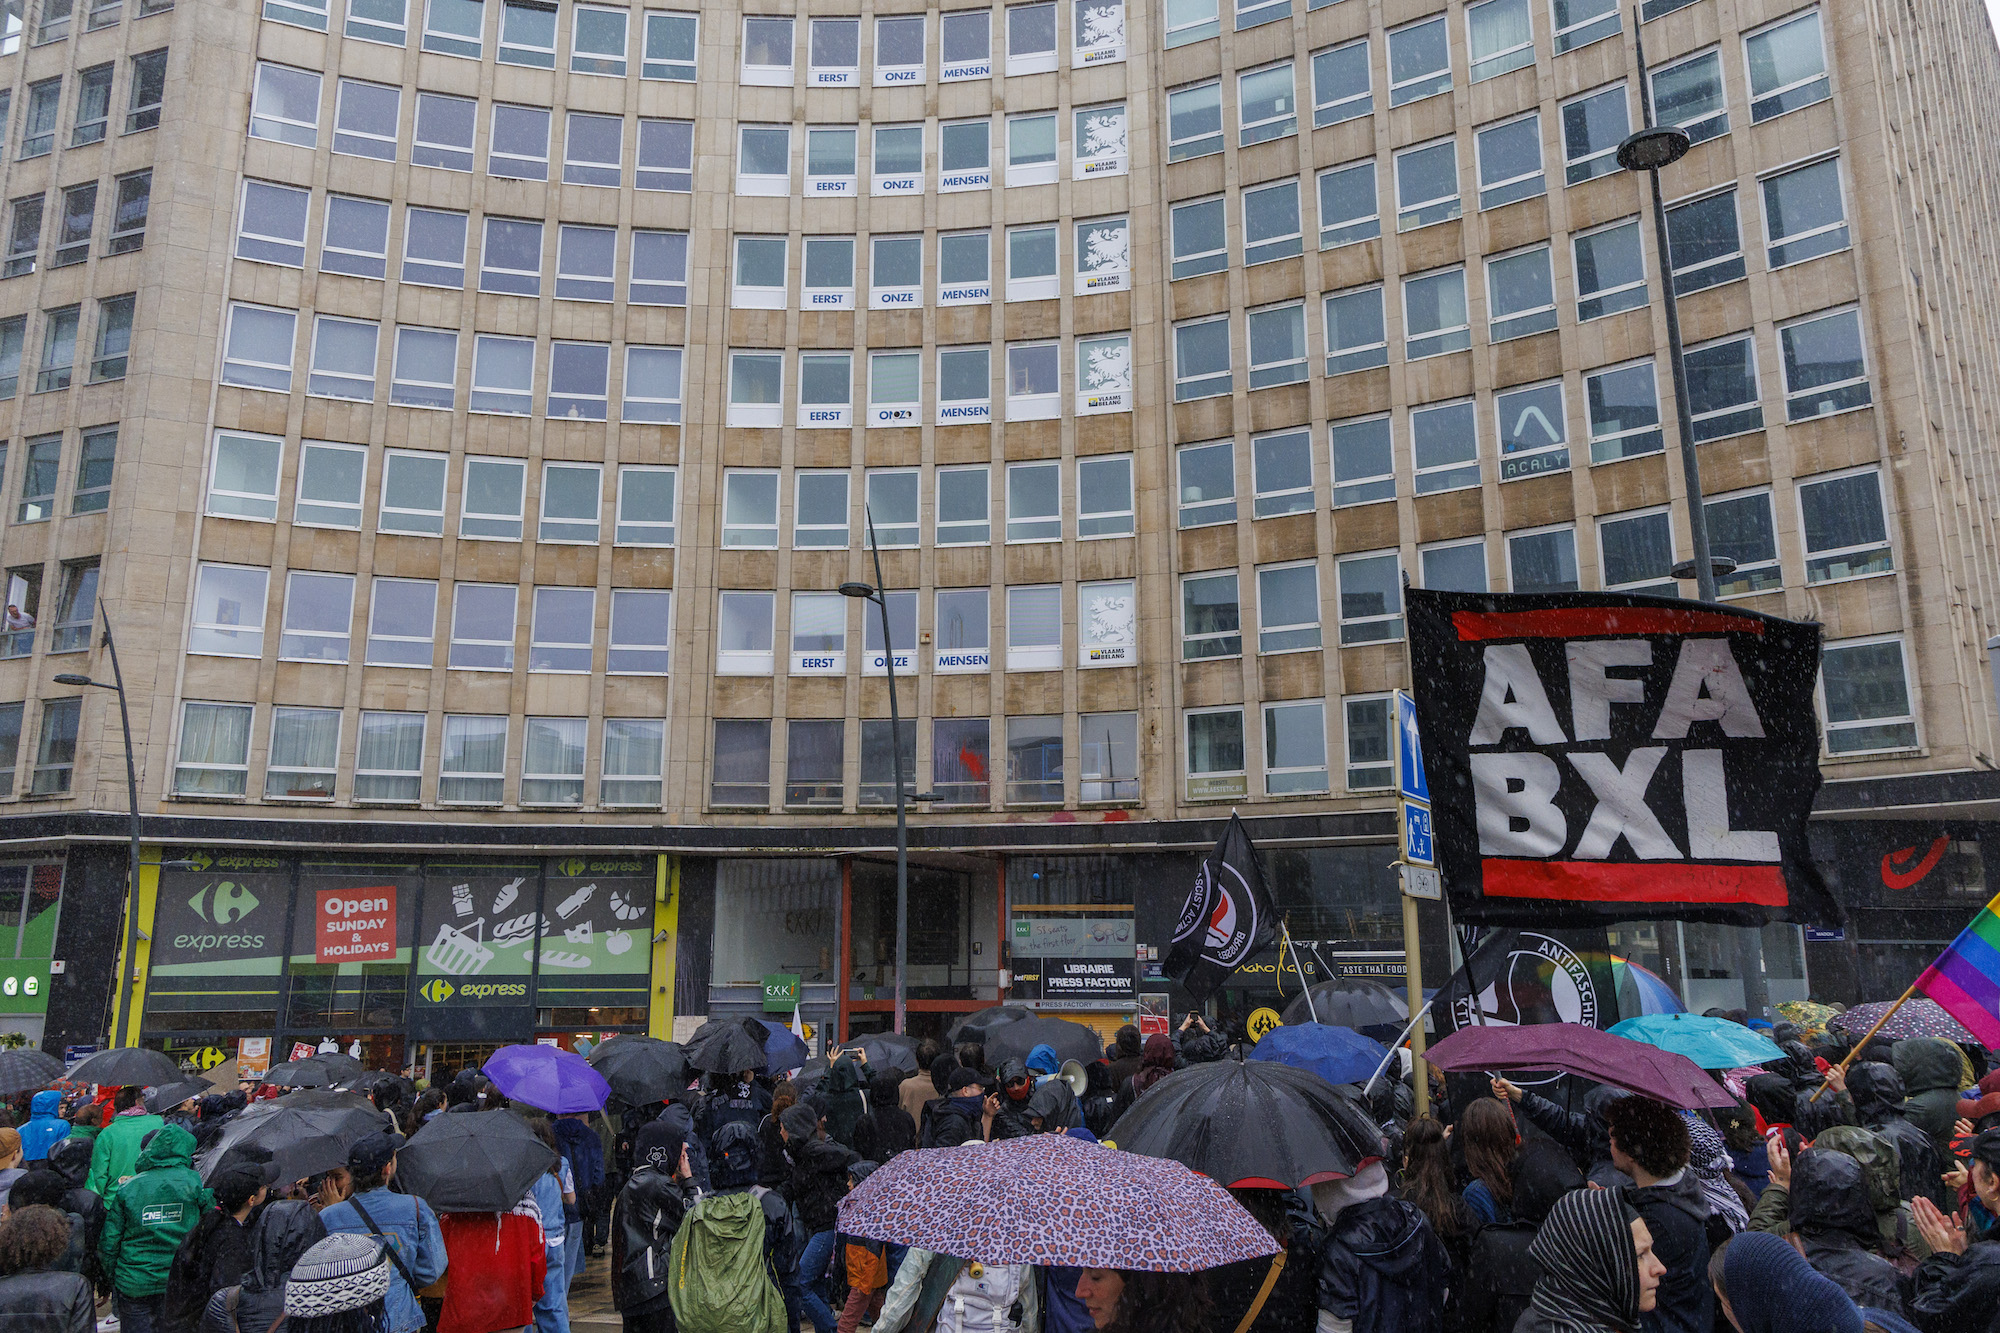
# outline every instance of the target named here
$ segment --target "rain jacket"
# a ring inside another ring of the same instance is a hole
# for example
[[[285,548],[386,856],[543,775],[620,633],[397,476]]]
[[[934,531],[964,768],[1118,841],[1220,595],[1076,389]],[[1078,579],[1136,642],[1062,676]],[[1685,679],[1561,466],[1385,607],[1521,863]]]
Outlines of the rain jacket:
[[[1897,1042],[1893,1049],[1894,1065],[1909,1095],[1902,1108],[1906,1118],[1929,1138],[1942,1159],[1948,1159],[1962,1073],[1961,1054],[1953,1044],[1938,1038],[1914,1038]]]
[[[191,1333],[204,1313],[209,1300],[216,1291],[240,1284],[251,1263],[249,1229],[219,1205],[205,1211],[192,1231],[183,1240],[170,1270],[159,1322],[161,1333]]]
[[[874,1326],[875,1333],[902,1333],[920,1302],[938,1311],[932,1327],[940,1333],[954,1333],[962,1327],[952,1296],[962,1294],[974,1301],[974,1289],[984,1283],[995,1288],[1006,1288],[1018,1281],[1018,1295],[1004,1313],[1019,1311],[1018,1322],[1005,1317],[996,1322],[993,1329],[1013,1333],[1040,1333],[1042,1316],[1033,1270],[1004,1265],[985,1265],[982,1277],[976,1278],[960,1264],[957,1276],[942,1293],[937,1291],[938,1281],[926,1282],[941,1256],[914,1246],[908,1248],[889,1288]]]
[[[439,1222],[450,1264],[450,1276],[438,1325],[438,1333],[495,1333],[499,1330],[521,1329],[534,1323],[534,1305],[543,1295],[547,1263],[542,1227],[533,1216],[523,1212],[489,1213],[449,1213]]]
[[[1034,1090],[1032,1082],[1020,1098],[1013,1097],[1007,1087],[1008,1081],[1026,1077],[1032,1079],[1032,1074],[1023,1061],[1010,1059],[1000,1065],[997,1077],[999,1108],[993,1119],[992,1136],[995,1141],[1023,1137],[1033,1132],[1033,1127],[1029,1119],[1028,1104]]]
[[[2000,1242],[1978,1242],[1970,1245],[1963,1255],[1940,1252],[1925,1260],[1912,1277],[1907,1311],[1910,1318],[1931,1333],[1978,1333],[1989,1328],[2000,1306]]]
[[[1600,1085],[1585,1093],[1582,1112],[1569,1112],[1535,1093],[1525,1092],[1519,1104],[1519,1110],[1531,1123],[1569,1150],[1575,1163],[1589,1181],[1608,1187],[1630,1185],[1630,1180],[1610,1165],[1609,1135],[1603,1112],[1613,1102],[1629,1094],[1620,1089]]]
[[[118,1294],[139,1298],[159,1296],[165,1291],[172,1261],[181,1242],[215,1200],[192,1167],[193,1136],[177,1126],[161,1127],[136,1160],[137,1173],[111,1198],[99,1247],[99,1257]]]
[[[12,1333],[91,1333],[95,1326],[94,1297],[89,1282],[77,1273],[33,1268],[12,1274],[0,1280],[0,1326]]]
[[[916,1146],[917,1127],[914,1119],[900,1104],[900,1083],[893,1072],[876,1074],[869,1084],[870,1110],[857,1121],[851,1145],[862,1158],[880,1164],[888,1161],[900,1152]],[[929,1088],[929,1079],[923,1078],[923,1086]]]
[[[92,1159],[91,1143],[76,1134],[55,1142],[50,1149],[48,1166],[59,1174],[69,1187],[61,1200],[64,1210],[82,1220],[84,1229],[84,1259],[81,1271],[99,1288],[106,1286],[98,1256],[98,1248],[108,1211],[103,1198],[83,1187]]]
[[[307,1249],[328,1234],[324,1223],[309,1202],[280,1199],[265,1208],[251,1228],[249,1240],[250,1266],[240,1285],[219,1290],[210,1298],[200,1324],[201,1333],[268,1333],[283,1314],[283,1299],[290,1271]]]
[[[1073,1091],[1069,1084],[1058,1078],[1052,1078],[1034,1089],[1027,1103],[1028,1113],[1031,1118],[1040,1118],[1043,1132],[1080,1127],[1084,1122]]]
[[[1903,1080],[1892,1066],[1874,1061],[1853,1065],[1847,1076],[1848,1088],[1855,1105],[1857,1124],[1874,1131],[1894,1148],[1899,1168],[1898,1195],[1904,1199],[1927,1197],[1943,1211],[1950,1212],[1956,1201],[1940,1179],[1945,1165],[1930,1137],[1907,1118],[1902,1109],[1906,1096]]]
[[[1633,1188],[1626,1197],[1646,1221],[1653,1240],[1653,1253],[1667,1269],[1660,1281],[1656,1306],[1642,1318],[1642,1327],[1649,1333],[1710,1333],[1714,1320],[1713,1291],[1707,1275],[1710,1253],[1706,1224],[1710,1208],[1693,1171],[1684,1167],[1677,1175],[1655,1185]]]
[[[741,1121],[755,1127],[770,1111],[772,1099],[770,1092],[753,1082],[747,1085],[728,1084],[716,1088],[704,1097],[694,1117],[694,1127],[705,1147],[713,1144],[716,1134],[722,1126],[733,1121]]]
[[[864,1114],[865,1106],[861,1091],[865,1083],[864,1067],[852,1057],[844,1054],[834,1060],[825,1077],[814,1091],[812,1099],[821,1107],[829,1137],[844,1145],[851,1145],[856,1124]]]
[[[31,1103],[31,1119],[19,1129],[24,1162],[31,1163],[44,1160],[52,1144],[67,1136],[71,1130],[71,1124],[58,1116],[62,1095],[58,1090],[51,1089],[35,1093]]]
[[[1901,1191],[1898,1155],[1895,1146],[1876,1130],[1844,1126],[1826,1130],[1813,1143],[1813,1147],[1847,1155],[1861,1165],[1876,1226],[1877,1244],[1872,1248],[1893,1261],[1905,1256],[1914,1261],[1927,1257],[1930,1252]],[[1780,1189],[1781,1201],[1775,1210],[1781,1219],[1789,1219],[1789,1192]],[[1928,1147],[1928,1141],[1917,1132],[1916,1136]],[[1783,1230],[1764,1225],[1763,1230]]]
[[[588,1124],[569,1115],[555,1119],[552,1127],[561,1153],[569,1161],[580,1203],[584,1193],[601,1187],[605,1180],[604,1154],[598,1136]]]
[[[669,1172],[641,1163],[637,1166],[618,1197],[613,1216],[610,1273],[614,1307],[628,1319],[669,1309],[669,1248],[691,1201],[688,1193]]]
[[[846,1192],[848,1166],[859,1159],[851,1150],[828,1138],[820,1137],[801,1144],[795,1141],[792,1147],[793,1167],[783,1193],[809,1236],[836,1229],[838,1203]]]
[[[1421,1210],[1413,1204],[1385,1196],[1386,1176],[1379,1163],[1372,1163],[1350,1178],[1313,1186],[1315,1209],[1328,1220],[1330,1229],[1319,1272],[1320,1330],[1328,1333],[1442,1333],[1450,1266],[1447,1254]]]
[[[319,1217],[327,1232],[373,1235],[386,1238],[419,1283],[428,1286],[446,1272],[446,1244],[437,1217],[425,1201],[381,1187],[356,1196],[360,1206],[366,1208],[375,1228],[362,1221],[354,1199],[328,1207]],[[416,1296],[400,1274],[392,1271],[385,1299],[389,1333],[411,1333],[425,1326],[425,1318]],[[263,1329],[246,1329],[244,1333],[264,1333]]]
[[[1801,1155],[1793,1169],[1789,1206],[1791,1226],[1803,1243],[1805,1257],[1814,1269],[1838,1284],[1858,1305],[1874,1307],[1900,1314],[1903,1306],[1896,1267],[1872,1251],[1879,1241],[1862,1165],[1842,1153],[1816,1148]]]
[[[95,1137],[90,1171],[85,1185],[108,1201],[139,1169],[143,1140],[166,1123],[162,1117],[148,1113],[135,1114],[129,1112],[114,1117]]]
[[[1058,1072],[1062,1063],[1052,1045],[1042,1042],[1032,1048],[1027,1057],[1026,1066],[1030,1073],[1040,1076],[1051,1076]]]
[[[968,1097],[949,1097],[941,1099],[933,1105],[930,1118],[931,1142],[922,1146],[949,1147],[983,1140],[983,1096]]]

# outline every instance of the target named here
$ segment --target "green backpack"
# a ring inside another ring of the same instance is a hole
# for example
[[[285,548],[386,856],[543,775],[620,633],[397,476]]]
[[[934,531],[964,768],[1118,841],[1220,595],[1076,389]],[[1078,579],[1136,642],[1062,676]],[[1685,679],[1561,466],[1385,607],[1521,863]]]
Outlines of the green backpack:
[[[705,1197],[685,1216],[670,1247],[669,1293],[679,1333],[783,1333],[787,1323],[783,1299],[768,1272],[764,1254],[765,1216],[760,1200],[749,1192]]]

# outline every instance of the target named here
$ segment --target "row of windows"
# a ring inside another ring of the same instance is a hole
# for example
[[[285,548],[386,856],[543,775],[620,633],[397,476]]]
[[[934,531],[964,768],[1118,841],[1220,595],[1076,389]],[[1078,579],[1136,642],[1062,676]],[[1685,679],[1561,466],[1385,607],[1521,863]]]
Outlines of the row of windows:
[[[571,73],[623,78],[636,62],[640,78],[693,83],[698,74],[699,16],[693,13],[650,11],[635,16],[626,6],[573,4],[568,25],[568,68]],[[554,0],[501,0],[495,54],[498,62],[548,70],[557,68],[560,10]],[[870,55],[875,87],[921,85],[927,81],[927,15],[919,14],[876,18]],[[959,9],[941,16],[939,39],[940,79],[945,82],[990,78],[993,73],[993,11]],[[1057,4],[1031,3],[1006,9],[1004,71],[1009,76],[1052,71],[1058,67]],[[862,22],[856,18],[812,19],[808,28],[808,87],[860,86]],[[797,23],[791,18],[754,16],[743,19],[741,83],[792,87]],[[479,0],[425,0],[420,43],[425,52],[481,60],[488,44],[486,6]],[[1122,0],[1074,0],[1070,6],[1072,64],[1079,69],[1124,59],[1125,14]],[[408,0],[348,0],[343,31],[350,38],[399,46],[408,43]],[[264,0],[263,17],[320,31],[330,28],[331,0]]]
[[[1003,143],[998,165],[995,160],[996,127],[993,118],[947,121],[938,124],[935,179],[938,194],[1050,184],[1061,179],[1060,112],[1035,111],[1005,115],[997,132]],[[794,184],[793,125],[738,124],[735,190],[738,195],[789,197],[801,192]],[[1077,108],[1071,112],[1070,179],[1080,181],[1127,174],[1129,118],[1123,103]],[[875,196],[921,195],[929,188],[923,123],[873,125],[868,193]],[[848,197],[858,193],[857,127],[849,125],[807,125],[803,131],[804,197]]]
[[[1868,406],[1872,400],[1857,310],[1848,309],[1811,314],[1778,327],[1787,421],[1796,422]],[[1764,428],[1754,335],[1746,331],[1689,347],[1684,356],[1695,440],[1706,441]],[[1403,278],[1404,356],[1409,361],[1467,350],[1472,344],[1461,268]],[[1305,381],[1309,375],[1305,302],[1293,302],[1246,312],[1248,386],[1251,390]],[[1237,380],[1233,316],[1227,314],[1174,325],[1175,399],[1185,401],[1232,394]],[[1388,364],[1382,287],[1370,287],[1325,298],[1326,372],[1329,377]],[[1561,450],[1556,466],[1568,466],[1566,430],[1544,402],[1540,413],[1502,428],[1502,454]],[[1506,327],[1520,313],[1505,303],[1517,294],[1496,283],[1489,325],[1495,341],[1521,334]],[[1476,457],[1476,434],[1461,431],[1456,441],[1460,457],[1437,460],[1464,464]],[[1553,384],[1506,390],[1508,395],[1555,394],[1554,406],[1562,404]],[[1474,484],[1476,477],[1458,477],[1420,490]],[[1537,469],[1521,467],[1503,473],[1503,479]],[[1553,328],[1553,305],[1539,311]],[[1546,247],[1537,253],[1546,273]],[[1636,402],[1641,414],[1658,409]]]
[[[68,146],[73,148],[101,142],[108,137],[115,117],[112,110],[115,65],[107,62],[77,72]],[[131,134],[156,128],[160,121],[166,82],[167,50],[163,48],[130,57],[126,108],[121,133]],[[19,160],[28,160],[53,152],[60,127],[63,77],[59,76],[31,83],[26,89]],[[0,90],[0,146],[5,144],[12,98],[12,88]]]
[[[76,0],[43,0],[34,33],[33,45],[39,46],[66,39],[78,14]],[[0,14],[0,57],[19,51],[26,22],[27,0],[11,0]],[[123,0],[91,0],[85,9],[82,31],[91,32],[118,25],[123,15]],[[142,18],[170,11],[173,7],[172,0],[139,0],[135,17]]]
[[[79,348],[88,346],[93,349],[88,362],[88,382],[97,383],[123,379],[127,373],[136,296],[130,294],[98,299],[93,340],[85,343],[82,331],[83,307],[77,304],[41,312],[41,353],[33,365],[32,391],[39,393],[67,389],[74,379]],[[14,397],[19,390],[28,335],[28,315],[0,319],[0,400]]]
[[[50,269],[83,263],[89,258],[97,215],[100,183],[89,181],[61,189],[52,246],[47,263]],[[130,253],[143,247],[150,208],[151,168],[114,178],[110,191],[111,221],[100,253],[107,256]],[[0,255],[0,277],[11,278],[34,273],[41,258],[46,196],[39,193],[9,200],[8,226],[4,255]]]
[[[1309,129],[1376,113],[1378,87],[1386,71],[1389,107],[1448,92],[1452,84],[1447,16],[1441,13],[1387,32],[1385,71],[1373,67],[1373,39],[1366,37],[1313,52],[1308,60],[1312,113]],[[1753,124],[1827,99],[1831,96],[1819,12],[1815,8],[1744,36],[1743,61]],[[1683,129],[1698,143],[1730,131],[1722,54],[1714,47],[1648,69],[1658,123]],[[1298,133],[1301,116],[1295,63],[1289,60],[1235,74],[1237,141],[1243,147]],[[1534,53],[1527,21],[1527,0],[1493,0],[1467,8],[1474,81],[1533,63]],[[1565,101],[1559,112],[1570,151],[1570,185],[1617,168],[1605,154],[1601,141],[1628,119],[1623,83]],[[1224,151],[1223,82],[1217,79],[1168,91],[1169,162]],[[1476,20],[1500,7],[1519,9],[1518,23],[1482,24]],[[1612,148],[1627,130],[1617,129]]]

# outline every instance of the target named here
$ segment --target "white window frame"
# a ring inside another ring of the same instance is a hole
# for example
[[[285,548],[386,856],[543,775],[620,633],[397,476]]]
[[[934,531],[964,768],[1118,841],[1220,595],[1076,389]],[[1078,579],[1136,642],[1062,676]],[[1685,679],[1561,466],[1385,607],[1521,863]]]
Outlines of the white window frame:
[[[1316,558],[1259,565],[1254,569],[1257,598],[1257,655],[1261,657],[1308,651],[1319,651],[1324,645],[1319,563]],[[1274,620],[1266,613],[1267,597],[1266,578],[1284,579],[1302,574],[1310,574],[1312,594],[1308,602],[1313,617],[1310,621]]]
[[[1263,781],[1266,796],[1274,797],[1320,795],[1331,791],[1327,755],[1324,699],[1294,700],[1266,701],[1261,707],[1264,747]],[[1295,740],[1316,736],[1319,753],[1318,765],[1278,766],[1273,762],[1277,746],[1273,743],[1281,736]],[[1303,725],[1315,716],[1317,725],[1309,728]]]
[[[1917,689],[1911,666],[1909,644],[1901,632],[1829,642],[1823,646],[1821,668],[1816,681],[1820,718],[1830,718],[1825,689],[1825,658],[1846,650],[1872,647],[1892,642],[1897,645],[1901,661],[1905,696],[1909,706],[1909,712],[1836,723],[1829,720],[1822,723],[1823,759],[1846,758],[1908,751],[1922,748],[1922,735],[1917,722]],[[1910,743],[1866,749],[1836,749],[1833,744],[1833,732],[1908,725],[1911,732]]]

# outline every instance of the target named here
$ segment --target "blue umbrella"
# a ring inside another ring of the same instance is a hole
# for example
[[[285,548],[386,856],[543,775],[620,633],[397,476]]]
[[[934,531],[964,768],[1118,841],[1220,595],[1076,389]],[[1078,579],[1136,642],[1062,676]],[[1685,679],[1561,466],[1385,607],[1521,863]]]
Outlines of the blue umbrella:
[[[1751,1066],[1785,1058],[1785,1053],[1767,1038],[1729,1020],[1686,1013],[1650,1014],[1621,1021],[1609,1030],[1612,1034],[1684,1056],[1700,1068],[1715,1070]]]
[[[1258,1042],[1249,1059],[1272,1061],[1313,1072],[1332,1084],[1358,1083],[1369,1078],[1387,1055],[1382,1044],[1348,1028],[1310,1022],[1281,1026],[1270,1031]]]
[[[756,1019],[768,1032],[763,1046],[767,1057],[767,1071],[773,1075],[804,1066],[809,1054],[804,1041],[792,1032],[788,1026],[761,1019]]]
[[[495,1052],[482,1067],[482,1071],[506,1097],[555,1114],[602,1109],[610,1095],[608,1082],[580,1056],[557,1047],[538,1045],[508,1045]]]

